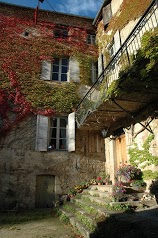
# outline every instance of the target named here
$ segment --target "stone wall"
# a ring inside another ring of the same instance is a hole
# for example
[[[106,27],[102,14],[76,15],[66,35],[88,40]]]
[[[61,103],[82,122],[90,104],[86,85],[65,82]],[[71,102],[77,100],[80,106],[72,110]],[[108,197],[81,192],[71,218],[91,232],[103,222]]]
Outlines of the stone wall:
[[[92,153],[85,143],[87,136],[90,136],[90,132],[78,131],[76,133],[76,151],[69,153],[66,151],[59,151],[39,152],[35,151],[36,120],[36,117],[32,117],[23,122],[16,128],[11,131],[5,138],[1,139],[0,146],[0,197],[1,195],[0,204],[0,208],[13,208],[17,207],[28,208],[33,208],[35,204],[36,176],[39,175],[55,175],[55,194],[67,193],[74,185],[86,180],[89,180],[105,169],[104,147],[101,148],[97,151]]]

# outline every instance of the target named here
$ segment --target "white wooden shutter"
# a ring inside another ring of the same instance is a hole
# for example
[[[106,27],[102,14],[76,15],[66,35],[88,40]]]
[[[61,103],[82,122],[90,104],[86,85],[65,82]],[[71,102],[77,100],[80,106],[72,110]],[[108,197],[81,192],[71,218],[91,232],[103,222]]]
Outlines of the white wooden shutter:
[[[70,60],[69,65],[69,69],[70,81],[79,82],[80,82],[80,73],[79,62],[73,57],[71,57]]]
[[[120,34],[121,33],[117,30],[114,36],[115,52],[116,53],[118,51],[121,46]]]
[[[51,78],[51,61],[47,61],[45,59],[42,63],[42,66],[41,79],[46,80],[50,80]]]
[[[103,56],[104,55],[100,54],[98,60],[98,76],[100,76],[100,75],[103,71],[104,70],[103,63]]]
[[[91,79],[93,84],[97,79],[98,75],[97,74],[97,66],[95,62],[92,62],[91,69]]]
[[[67,139],[68,151],[70,152],[75,151],[75,112],[71,113],[68,115],[68,120],[67,135]]]
[[[105,26],[109,23],[112,16],[111,5],[111,4],[106,5],[108,6],[103,7],[102,12],[103,18],[103,22],[104,26]]]
[[[37,119],[36,134],[36,146],[35,150],[38,151],[47,151],[48,145],[48,117],[40,115],[37,115]]]

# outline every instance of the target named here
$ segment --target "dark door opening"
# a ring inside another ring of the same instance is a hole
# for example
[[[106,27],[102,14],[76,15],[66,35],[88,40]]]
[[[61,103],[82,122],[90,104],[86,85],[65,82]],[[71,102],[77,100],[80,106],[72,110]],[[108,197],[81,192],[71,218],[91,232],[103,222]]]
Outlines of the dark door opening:
[[[36,186],[35,203],[35,207],[38,208],[46,208],[53,207],[53,206],[55,199],[55,176],[51,175],[37,175],[36,178]]]

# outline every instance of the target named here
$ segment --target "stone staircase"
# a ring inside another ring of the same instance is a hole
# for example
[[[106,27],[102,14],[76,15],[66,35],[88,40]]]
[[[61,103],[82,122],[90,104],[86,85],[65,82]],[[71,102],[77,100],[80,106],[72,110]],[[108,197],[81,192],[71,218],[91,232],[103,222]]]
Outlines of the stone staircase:
[[[147,216],[144,217],[139,215],[136,216],[136,212],[133,213],[131,209],[134,208],[139,208],[138,212],[140,212],[144,205],[144,203],[139,199],[142,195],[142,193],[132,193],[132,197],[133,196],[137,197],[136,201],[112,202],[112,198],[111,200],[113,189],[113,185],[91,185],[88,189],[84,189],[82,193],[73,198],[68,202],[64,202],[64,206],[60,206],[60,210],[63,217],[69,219],[70,224],[74,227],[81,236],[85,238],[93,238],[97,237],[100,238],[109,237],[107,238],[114,237],[123,237],[121,236],[117,236],[117,230],[118,226],[122,227],[122,231],[126,234],[129,230],[129,227],[132,231],[134,224],[142,223],[142,221],[147,220]],[[157,205],[155,201],[145,206],[149,208]],[[125,209],[130,208],[130,213],[125,213]],[[105,234],[108,229],[108,236]]]

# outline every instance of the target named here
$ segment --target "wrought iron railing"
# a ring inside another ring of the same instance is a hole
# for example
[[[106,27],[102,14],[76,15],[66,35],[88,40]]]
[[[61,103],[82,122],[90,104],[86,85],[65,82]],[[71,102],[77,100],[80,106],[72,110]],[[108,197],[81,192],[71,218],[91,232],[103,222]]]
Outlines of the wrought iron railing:
[[[136,54],[137,50],[141,47],[141,39],[144,33],[149,30],[153,29],[158,26],[158,0],[154,0],[140,19],[130,34],[117,52],[100,75],[97,80],[89,90],[83,98],[79,104],[76,111],[76,120],[78,128],[83,124],[88,115],[95,111],[98,107],[105,99],[107,90],[113,81],[118,79],[119,71],[124,69],[132,64],[132,55]]]

